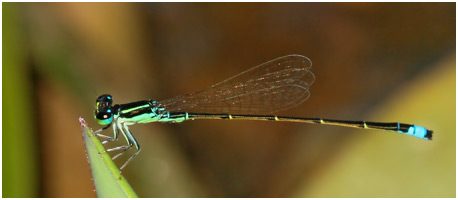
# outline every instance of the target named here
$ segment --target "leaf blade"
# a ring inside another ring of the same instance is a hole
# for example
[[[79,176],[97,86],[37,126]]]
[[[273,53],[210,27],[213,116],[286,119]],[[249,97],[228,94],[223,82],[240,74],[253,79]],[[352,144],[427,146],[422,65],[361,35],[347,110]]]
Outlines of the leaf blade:
[[[106,152],[104,147],[99,139],[82,117],[78,117],[81,125],[83,137],[85,143],[87,156],[91,171],[96,192],[98,197],[105,198],[137,198],[137,195],[125,178],[121,174],[118,168],[112,159],[110,155]]]

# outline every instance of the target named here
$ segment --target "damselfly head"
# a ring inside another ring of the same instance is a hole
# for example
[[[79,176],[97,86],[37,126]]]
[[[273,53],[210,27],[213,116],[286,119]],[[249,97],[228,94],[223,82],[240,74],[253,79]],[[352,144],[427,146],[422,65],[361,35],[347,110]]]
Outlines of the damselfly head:
[[[96,101],[97,105],[98,108],[100,106],[98,105],[105,106],[103,105],[110,106],[111,106],[113,101],[112,98],[112,96],[108,94],[104,94],[104,95],[99,96]]]
[[[106,95],[102,95],[96,99],[96,109],[94,117],[100,125],[110,125],[113,120],[112,96],[108,94],[104,94]]]

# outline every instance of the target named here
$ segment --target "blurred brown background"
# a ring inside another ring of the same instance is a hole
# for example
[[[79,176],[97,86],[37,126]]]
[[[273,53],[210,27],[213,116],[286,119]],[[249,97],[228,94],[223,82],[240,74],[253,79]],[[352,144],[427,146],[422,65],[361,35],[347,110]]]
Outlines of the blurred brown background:
[[[95,197],[77,116],[82,115],[94,129],[99,128],[93,117],[96,96],[107,93],[113,95],[116,104],[152,98],[162,100],[209,86],[266,61],[289,54],[300,54],[311,58],[316,79],[310,90],[312,95],[305,103],[280,115],[376,121],[394,121],[419,124],[435,131],[433,141],[425,141],[404,135],[379,131],[303,124],[242,121],[196,121],[179,124],[149,124],[132,126],[132,130],[142,146],[142,153],[125,169],[125,175],[140,197],[456,197],[455,87],[456,75],[455,3],[3,3],[3,88],[2,197]],[[116,162],[122,165],[123,157]]]

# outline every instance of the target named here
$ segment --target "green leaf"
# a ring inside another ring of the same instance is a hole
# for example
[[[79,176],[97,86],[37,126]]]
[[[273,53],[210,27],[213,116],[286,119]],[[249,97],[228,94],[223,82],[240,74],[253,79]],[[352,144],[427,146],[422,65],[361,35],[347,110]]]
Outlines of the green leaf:
[[[137,195],[127,181],[121,174],[118,168],[113,161],[108,153],[106,152],[104,147],[99,139],[86,122],[81,116],[79,119],[81,126],[84,140],[86,145],[86,149],[88,161],[90,165],[94,184],[96,192],[98,197],[105,198],[134,198],[138,197]]]

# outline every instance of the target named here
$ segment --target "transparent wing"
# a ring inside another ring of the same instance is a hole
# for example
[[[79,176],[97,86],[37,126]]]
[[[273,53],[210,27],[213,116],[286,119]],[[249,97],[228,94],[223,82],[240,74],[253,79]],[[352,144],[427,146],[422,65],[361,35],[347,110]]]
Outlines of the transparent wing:
[[[219,113],[242,114],[268,114],[297,106],[306,100],[310,95],[308,88],[314,81],[314,75],[310,70],[312,63],[307,57],[299,55],[288,55],[270,61],[257,66],[224,81],[199,91],[180,96],[167,100],[159,101],[160,105],[164,106],[166,111],[177,112]]]

